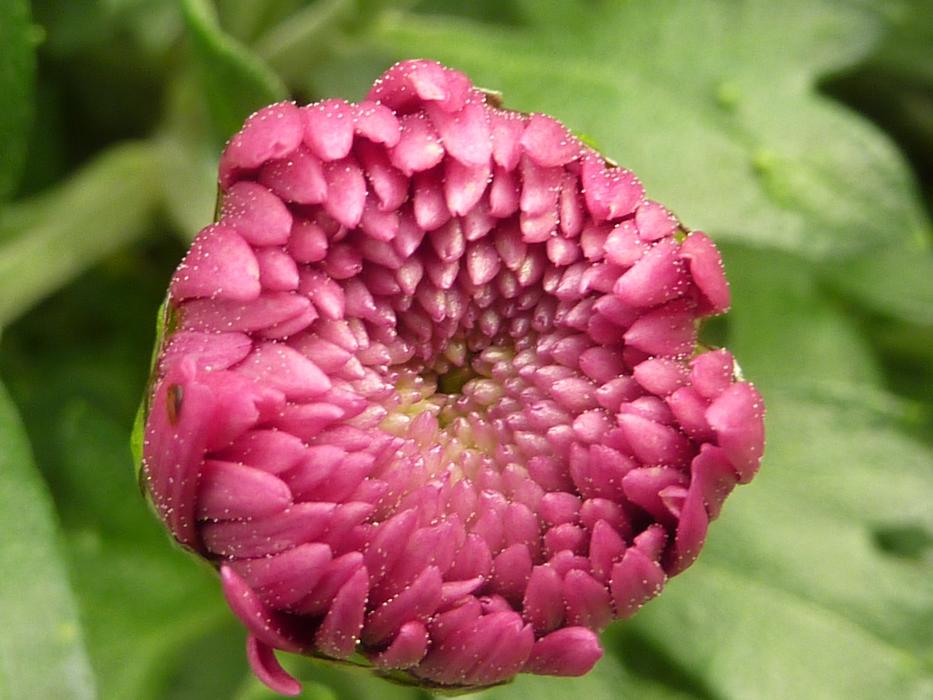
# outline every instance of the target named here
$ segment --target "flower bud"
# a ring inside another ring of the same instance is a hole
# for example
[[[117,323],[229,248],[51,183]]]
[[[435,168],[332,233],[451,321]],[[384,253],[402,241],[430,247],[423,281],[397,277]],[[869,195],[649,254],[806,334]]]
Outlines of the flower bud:
[[[334,99],[303,107],[281,102],[254,114],[228,144],[220,164],[221,219],[200,231],[169,289],[167,337],[159,348],[146,415],[142,464],[147,487],[161,519],[178,542],[216,565],[228,604],[249,631],[247,657],[260,680],[285,695],[300,691],[274,658],[275,648],[328,659],[367,658],[374,671],[432,688],[469,689],[503,682],[520,672],[559,675],[585,674],[602,655],[597,634],[614,619],[630,617],[694,560],[729,491],[754,476],[763,452],[763,404],[754,387],[736,379],[732,357],[726,350],[697,354],[697,322],[729,307],[729,294],[718,252],[707,235],[685,230],[665,207],[647,199],[635,174],[608,163],[552,117],[499,110],[462,74],[432,61],[407,61],[390,68],[358,106]]]

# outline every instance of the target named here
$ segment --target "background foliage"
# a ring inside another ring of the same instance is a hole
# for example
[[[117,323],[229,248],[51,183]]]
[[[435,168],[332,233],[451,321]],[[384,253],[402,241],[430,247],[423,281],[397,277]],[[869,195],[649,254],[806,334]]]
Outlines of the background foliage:
[[[224,607],[213,573],[174,549],[138,496],[126,440],[147,370],[154,313],[185,244],[212,216],[215,159],[224,141],[253,109],[289,95],[301,101],[336,95],[356,98],[394,59],[424,56],[446,61],[504,94],[507,107],[552,112],[643,178],[650,194],[671,206],[690,226],[707,229],[722,246],[735,293],[733,313],[707,330],[713,342],[730,345],[768,400],[769,446],[761,476],[731,498],[701,560],[631,622],[614,626],[606,635],[607,656],[590,676],[574,680],[523,678],[485,698],[932,698],[933,682],[933,263],[930,212],[933,190],[933,4],[928,0],[656,0],[411,0],[265,0],[0,0],[0,375],[0,603],[0,698],[123,699],[264,698],[265,692],[245,671],[242,633]],[[420,693],[292,658],[310,699],[415,698]]]

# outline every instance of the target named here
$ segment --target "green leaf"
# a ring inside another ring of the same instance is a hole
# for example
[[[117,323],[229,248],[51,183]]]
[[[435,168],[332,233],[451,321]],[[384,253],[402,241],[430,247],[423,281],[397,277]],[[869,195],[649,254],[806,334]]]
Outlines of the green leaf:
[[[0,200],[5,199],[14,189],[25,161],[27,139],[30,129],[32,112],[35,71],[34,47],[37,37],[30,22],[29,4],[24,0],[5,0],[0,6],[0,78],[0,92],[3,96],[3,107],[0,111]]]
[[[905,435],[903,408],[890,397],[860,389],[787,388],[768,394],[768,446],[765,463],[754,483],[733,493],[720,520],[712,525],[708,544],[697,565],[669,584],[665,593],[628,624],[702,679],[717,697],[744,698],[808,697],[817,698],[924,697],[933,690],[933,558],[933,514],[925,497],[933,488],[930,448]],[[905,555],[884,545],[886,533],[906,531],[926,535],[927,549]]]
[[[837,258],[912,238],[929,227],[913,195],[911,178],[901,156],[877,130],[820,95],[816,88],[821,76],[853,64],[869,51],[884,25],[879,15],[857,4],[831,0],[795,0],[781,4],[762,0],[697,2],[689,1],[569,3],[555,0],[521,2],[527,25],[508,28],[451,18],[424,17],[411,13],[388,15],[375,37],[399,57],[432,56],[467,71],[478,85],[503,91],[506,107],[554,113],[576,132],[590,135],[610,156],[642,177],[649,195],[672,207],[689,227],[711,230],[716,236],[795,252],[811,259]]]
[[[247,116],[263,106],[287,98],[288,92],[280,78],[259,58],[242,44],[224,32],[220,26],[211,0],[183,0],[182,5],[186,25],[201,73],[204,88],[214,122],[216,135],[222,142],[238,130]]]
[[[722,246],[725,268],[730,281],[733,306],[724,321],[728,330],[724,344],[735,354],[746,376],[761,384],[764,389],[783,386],[789,380],[835,381],[871,385],[879,385],[882,377],[871,345],[845,305],[820,285],[812,266],[799,257],[776,251],[765,251],[732,244]]]
[[[18,316],[44,297],[62,286],[101,258],[148,231],[159,197],[153,147],[144,143],[128,143],[109,149],[52,192],[12,206],[0,214],[0,327]]]
[[[269,29],[257,40],[256,49],[285,79],[292,83],[306,79],[309,67],[316,64],[333,50],[333,41],[335,34],[347,20],[356,14],[356,2],[349,0],[319,0],[306,6]]]
[[[94,698],[94,682],[85,652],[81,631],[65,568],[60,558],[58,535],[51,503],[44,484],[32,461],[32,455],[18,415],[5,389],[0,385],[0,483],[0,567],[3,571],[0,584],[0,698],[60,698],[64,700]]]
[[[200,229],[212,222],[217,195],[217,169],[220,151],[212,145],[211,118],[203,99],[201,84],[193,70],[189,69],[178,74],[168,85],[165,115],[157,137],[160,173],[165,197],[165,206],[181,240],[186,243],[190,242]]]
[[[933,253],[927,245],[890,247],[870,255],[859,256],[843,265],[834,265],[826,269],[827,277],[833,286],[875,312],[915,324],[933,326]]]

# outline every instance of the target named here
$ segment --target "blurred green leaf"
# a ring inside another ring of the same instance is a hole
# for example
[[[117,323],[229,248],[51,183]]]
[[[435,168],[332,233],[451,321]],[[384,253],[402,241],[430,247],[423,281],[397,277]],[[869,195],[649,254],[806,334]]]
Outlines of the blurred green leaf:
[[[165,112],[156,141],[158,146],[159,168],[167,212],[181,240],[186,243],[191,241],[198,231],[213,220],[217,194],[217,166],[220,154],[212,144],[210,115],[201,90],[201,83],[191,69],[176,74],[168,85]]]
[[[878,251],[871,255],[859,256],[843,265],[832,266],[826,270],[830,282],[841,291],[873,311],[919,325],[933,326],[933,252],[926,246],[895,246]]]
[[[904,409],[890,397],[860,389],[792,388],[768,394],[768,448],[764,465],[753,485],[739,490],[730,498],[719,521],[711,527],[708,544],[696,567],[670,583],[667,591],[628,624],[703,679],[717,698],[914,698],[927,697],[933,686],[933,549],[908,559],[879,547],[878,533],[907,528],[933,536],[933,512],[919,495],[933,491],[930,449],[905,434]]]
[[[820,285],[812,266],[800,257],[774,250],[760,250],[734,244],[722,245],[723,257],[732,292],[733,307],[725,318],[728,334],[724,344],[736,355],[746,376],[761,384],[764,389],[783,386],[788,380],[837,381],[873,385],[880,384],[881,376],[872,348],[858,324],[844,304]]]
[[[933,3],[929,0],[898,0],[889,7],[889,13],[893,18],[892,29],[870,59],[870,63],[885,67],[893,73],[900,73],[919,83],[924,83],[928,86],[933,86],[933,54],[929,50],[933,40]]]
[[[506,107],[554,113],[576,132],[589,134],[612,157],[641,176],[649,194],[671,206],[689,226],[710,230],[718,237],[781,248],[814,259],[836,258],[914,237],[929,227],[912,193],[910,176],[899,153],[875,129],[818,94],[816,84],[822,75],[849,66],[867,53],[884,25],[872,9],[837,0],[706,2],[667,0],[660,2],[590,2],[586,6],[554,0],[521,2],[528,27],[504,28],[458,19],[402,13],[386,17],[376,38],[400,56],[433,56],[467,71],[477,84],[503,91]]]
[[[280,78],[257,56],[246,47],[223,31],[210,0],[183,0],[182,5],[186,25],[200,70],[204,87],[214,122],[216,135],[222,143],[241,127],[245,118],[254,111],[266,105],[287,98],[288,92]]]
[[[30,22],[29,4],[24,0],[6,0],[0,4],[0,92],[3,96],[3,107],[0,111],[0,201],[6,198],[14,189],[25,161],[27,139],[32,115],[35,72],[34,46],[38,37]]]
[[[349,19],[355,17],[358,11],[354,0],[317,0],[273,26],[257,39],[256,50],[291,84],[306,79],[309,69],[332,51],[335,35]]]
[[[223,623],[215,626],[190,643],[178,648],[176,656],[177,663],[173,666],[170,677],[159,700],[202,700],[206,698],[232,698],[244,684],[244,678],[252,675],[248,669],[245,657],[246,630],[234,616],[230,615]]]
[[[258,36],[270,27],[288,17],[315,0],[265,0],[259,3],[252,0],[216,0],[217,13],[220,17],[221,23],[230,34],[245,43],[252,45]]]
[[[0,627],[0,698],[34,698],[89,699],[95,697],[94,682],[84,648],[83,637],[66,572],[60,557],[58,535],[51,503],[41,478],[35,467],[19,416],[4,388],[0,386],[0,527],[3,533],[0,543]]]
[[[155,155],[151,145],[140,143],[130,143],[114,147],[100,156],[53,191],[10,207],[0,214],[0,326],[21,314],[42,298],[60,287],[104,256],[148,231],[159,198],[158,181],[155,175]]]

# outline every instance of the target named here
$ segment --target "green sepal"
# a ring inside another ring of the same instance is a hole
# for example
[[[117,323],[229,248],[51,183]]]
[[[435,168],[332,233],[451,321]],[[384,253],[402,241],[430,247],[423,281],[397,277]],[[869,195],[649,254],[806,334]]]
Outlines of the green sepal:
[[[150,370],[142,398],[135,417],[130,439],[130,444],[137,480],[140,485],[141,490],[145,493],[142,468],[145,426],[149,413],[153,387],[155,383],[157,363],[167,340],[174,332],[177,327],[177,312],[171,305],[170,300],[166,296],[157,313],[155,338],[153,350],[150,361]]]

